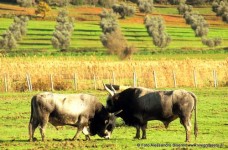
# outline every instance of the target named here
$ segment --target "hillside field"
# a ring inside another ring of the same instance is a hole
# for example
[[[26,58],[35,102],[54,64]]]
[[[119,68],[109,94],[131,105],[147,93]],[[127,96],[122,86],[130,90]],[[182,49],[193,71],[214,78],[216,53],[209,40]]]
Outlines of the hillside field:
[[[176,6],[166,7],[155,6],[155,10],[152,15],[157,15],[162,16],[165,21],[166,28],[166,32],[171,36],[172,40],[171,44],[167,48],[163,49],[158,48],[153,45],[152,38],[148,36],[146,29],[143,24],[145,14],[137,13],[135,16],[124,19],[119,19],[119,24],[123,33],[128,41],[129,45],[132,45],[138,49],[137,54],[146,55],[157,52],[162,53],[176,53],[174,54],[183,53],[223,53],[227,54],[228,38],[228,25],[220,20],[222,19],[218,17],[211,10],[210,6],[202,8],[194,8],[202,15],[203,15],[210,25],[208,37],[212,38],[215,37],[221,37],[223,40],[221,46],[214,48],[208,48],[207,46],[203,45],[200,38],[195,36],[194,32],[189,25],[185,24],[185,20],[183,19],[182,15],[178,15],[178,12]],[[71,41],[71,45],[68,51],[73,55],[87,54],[88,55],[102,55],[107,53],[100,41],[101,30],[99,26],[100,20],[99,15],[103,9],[95,7],[68,7],[69,15],[75,19],[75,27]],[[53,8],[51,12],[50,11],[45,19],[34,17],[29,21],[27,34],[19,43],[18,48],[13,50],[13,52],[31,54],[38,53],[48,54],[59,51],[52,47],[51,42],[52,35],[56,24],[55,19],[59,8]],[[7,16],[7,11],[8,11],[8,16],[10,13],[19,14],[26,14],[34,16],[34,8],[24,9],[20,7],[3,4],[0,4],[0,10],[6,7],[12,7],[10,10],[4,11],[0,11],[0,15]],[[0,35],[7,29],[14,19],[0,18],[1,25],[0,28]]]

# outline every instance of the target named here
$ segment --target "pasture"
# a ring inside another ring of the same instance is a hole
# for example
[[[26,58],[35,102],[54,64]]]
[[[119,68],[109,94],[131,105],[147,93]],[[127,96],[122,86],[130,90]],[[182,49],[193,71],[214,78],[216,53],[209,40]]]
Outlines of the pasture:
[[[38,92],[12,93],[0,93],[0,129],[0,149],[76,149],[90,149],[94,148],[99,149],[146,149],[150,148],[152,149],[156,148],[165,149],[177,148],[200,149],[207,146],[216,146],[212,149],[218,148],[228,149],[227,137],[228,133],[227,128],[227,124],[228,120],[227,115],[228,109],[228,87],[225,88],[208,88],[186,89],[194,92],[198,96],[197,107],[197,120],[199,129],[199,133],[196,141],[192,132],[191,141],[187,147],[180,144],[185,144],[185,134],[183,126],[180,124],[178,119],[171,123],[168,129],[165,129],[163,123],[156,121],[150,121],[147,130],[147,140],[133,140],[133,136],[135,135],[135,129],[132,127],[126,127],[121,119],[117,119],[117,126],[114,131],[110,140],[101,139],[101,138],[97,136],[91,137],[91,141],[84,141],[84,137],[82,134],[79,141],[72,141],[70,140],[74,135],[76,131],[74,127],[65,126],[61,129],[57,130],[49,123],[46,132],[47,142],[41,142],[41,139],[39,129],[36,130],[35,135],[39,140],[35,142],[28,142],[28,123],[30,115],[30,98]],[[77,93],[83,92],[84,93],[88,93],[96,95],[103,104],[105,104],[107,93],[104,91],[86,90],[88,91],[77,91]],[[64,91],[63,93],[73,93],[73,91]],[[190,144],[198,144],[195,146],[191,146]],[[192,117],[192,125],[194,121]]]

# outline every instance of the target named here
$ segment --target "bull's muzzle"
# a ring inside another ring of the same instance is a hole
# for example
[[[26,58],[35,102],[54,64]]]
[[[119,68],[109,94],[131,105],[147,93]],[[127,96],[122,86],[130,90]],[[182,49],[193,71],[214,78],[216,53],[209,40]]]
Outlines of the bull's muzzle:
[[[104,138],[106,139],[110,139],[111,137],[111,132],[107,130],[105,130],[105,134]]]

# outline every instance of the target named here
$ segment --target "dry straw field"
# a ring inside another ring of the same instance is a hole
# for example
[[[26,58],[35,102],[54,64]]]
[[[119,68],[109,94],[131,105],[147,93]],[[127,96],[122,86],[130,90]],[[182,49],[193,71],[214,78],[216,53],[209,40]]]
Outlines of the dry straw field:
[[[102,81],[109,83],[113,83],[122,85],[133,86],[133,73],[136,73],[137,86],[141,86],[151,88],[155,88],[156,83],[158,88],[170,88],[174,87],[176,82],[176,87],[209,87],[214,86],[215,78],[217,81],[219,86],[228,86],[228,59],[222,60],[204,60],[196,59],[174,60],[167,59],[150,61],[146,60],[140,61],[133,60],[127,61],[119,61],[97,60],[96,58],[90,57],[84,59],[80,59],[77,57],[22,57],[6,58],[2,57],[0,60],[0,69],[1,67],[0,76],[0,91],[25,91],[29,89],[28,85],[31,84],[33,90],[52,90],[52,86],[54,90],[66,90],[102,88]]]

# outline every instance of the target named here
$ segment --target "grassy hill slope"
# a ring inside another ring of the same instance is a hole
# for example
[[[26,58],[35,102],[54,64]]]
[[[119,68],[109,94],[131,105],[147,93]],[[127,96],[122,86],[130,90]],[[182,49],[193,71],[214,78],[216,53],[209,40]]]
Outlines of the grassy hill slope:
[[[213,53],[226,53],[228,44],[228,25],[221,21],[221,18],[215,16],[215,15],[211,10],[210,6],[203,8],[194,8],[201,13],[210,24],[209,33],[209,37],[221,37],[223,40],[222,45],[213,49],[203,45],[200,38],[195,36],[194,32],[189,25],[186,25],[184,20],[180,14],[179,16],[175,6],[163,6],[157,5],[154,13],[149,15],[159,15],[163,17],[166,23],[166,30],[172,39],[171,44],[165,49],[156,48],[153,44],[151,37],[149,37],[143,24],[143,20],[146,14],[138,13],[133,17],[130,17],[124,20],[119,20],[121,30],[130,44],[134,46],[138,49],[138,54],[146,54],[159,51],[160,52],[183,53],[209,53],[213,51]],[[105,53],[105,49],[102,45],[100,41],[101,30],[99,26],[100,19],[98,15],[102,10],[101,8],[89,7],[68,7],[69,13],[70,16],[75,18],[75,26],[69,50],[74,52],[93,53],[95,52],[101,54]],[[27,52],[32,53],[41,52],[52,53],[58,51],[52,47],[50,39],[51,39],[56,23],[55,20],[58,10],[57,8],[53,8],[51,12],[47,15],[46,19],[34,18],[34,17],[29,21],[27,34],[19,43],[19,47],[13,51],[16,52]],[[1,24],[0,29],[0,35],[7,29],[14,19],[5,18],[4,16],[15,14],[23,14],[34,15],[34,8],[30,8],[28,9],[10,5],[0,4],[0,15],[3,16],[0,20]]]

